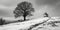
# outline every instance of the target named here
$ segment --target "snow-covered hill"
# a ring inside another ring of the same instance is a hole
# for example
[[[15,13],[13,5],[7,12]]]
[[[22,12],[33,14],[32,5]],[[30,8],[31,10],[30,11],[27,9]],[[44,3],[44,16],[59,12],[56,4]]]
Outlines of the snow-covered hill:
[[[35,27],[31,30],[60,30],[60,17],[52,17],[48,20],[50,21],[47,21],[47,22],[37,26],[38,27]]]
[[[0,30],[51,30],[52,27],[52,29],[56,28],[51,26],[53,25],[50,24],[54,24],[49,22],[53,21],[53,23],[56,19],[56,21],[60,21],[60,19],[59,18],[55,19],[56,18],[51,18],[45,17],[47,18],[41,18],[33,19],[28,21],[20,22],[12,23],[5,25],[0,26]],[[58,28],[56,27],[58,30],[59,28],[58,26]]]

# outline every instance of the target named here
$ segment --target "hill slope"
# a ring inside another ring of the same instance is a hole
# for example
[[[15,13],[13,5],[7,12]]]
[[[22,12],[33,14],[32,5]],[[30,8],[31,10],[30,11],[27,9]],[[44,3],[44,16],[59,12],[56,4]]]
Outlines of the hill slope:
[[[60,27],[59,26],[60,20],[59,22],[60,19],[58,18],[51,18],[45,17],[47,18],[40,18],[29,20],[30,21],[18,22],[9,24],[0,26],[0,30],[50,30],[54,29],[53,30],[57,28],[58,30]],[[55,24],[56,26],[54,26]],[[57,25],[56,24],[57,22]],[[51,29],[51,28],[52,28],[53,29]]]

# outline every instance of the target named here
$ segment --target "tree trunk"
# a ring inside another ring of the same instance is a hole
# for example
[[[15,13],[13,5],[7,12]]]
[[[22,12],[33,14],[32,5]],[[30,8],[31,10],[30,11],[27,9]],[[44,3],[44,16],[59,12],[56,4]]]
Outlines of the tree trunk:
[[[26,16],[24,16],[24,22],[26,20]]]

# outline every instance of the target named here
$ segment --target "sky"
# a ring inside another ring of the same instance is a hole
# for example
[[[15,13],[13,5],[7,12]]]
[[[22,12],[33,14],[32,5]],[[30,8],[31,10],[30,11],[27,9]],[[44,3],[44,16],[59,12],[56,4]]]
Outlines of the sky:
[[[23,1],[27,1],[32,3],[33,7],[35,10],[35,12],[34,12],[32,17],[34,18],[37,17],[35,18],[40,17],[42,17],[45,12],[46,12],[50,15],[49,16],[53,17],[58,16],[59,18],[60,14],[60,0],[0,0],[0,17],[14,17],[13,10],[14,12],[14,10],[17,6],[17,4]]]

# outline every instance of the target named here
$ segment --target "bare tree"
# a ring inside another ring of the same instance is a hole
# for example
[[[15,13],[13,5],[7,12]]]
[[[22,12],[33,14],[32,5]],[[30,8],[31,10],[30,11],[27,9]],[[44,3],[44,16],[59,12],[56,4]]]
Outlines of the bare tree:
[[[24,19],[25,21],[27,16],[32,16],[31,12],[34,12],[34,8],[33,8],[31,3],[26,1],[19,3],[15,9],[13,13],[15,14],[15,18],[22,16],[24,17]]]

